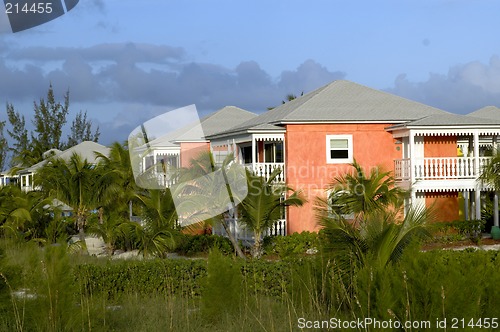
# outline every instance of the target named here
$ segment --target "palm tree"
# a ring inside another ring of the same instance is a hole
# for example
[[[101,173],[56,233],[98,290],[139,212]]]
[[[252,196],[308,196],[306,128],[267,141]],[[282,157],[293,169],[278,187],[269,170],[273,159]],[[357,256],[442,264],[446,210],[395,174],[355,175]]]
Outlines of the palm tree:
[[[237,203],[241,201],[246,193],[246,189],[238,188],[232,188],[230,184],[238,184],[245,183],[245,174],[241,166],[234,163],[232,154],[227,156],[220,167],[216,166],[213,154],[209,151],[201,153],[190,161],[190,167],[181,170],[179,177],[179,184],[173,187],[173,194],[177,201],[176,206],[182,221],[186,221],[190,223],[203,223],[212,225],[219,222],[223,227],[238,257],[244,259],[246,258],[238,242],[233,234],[230,230],[226,217],[228,210],[235,212]]]
[[[108,213],[117,212],[122,219],[130,218],[132,214],[132,205],[134,200],[136,200],[136,195],[139,190],[135,182],[134,178],[128,149],[126,143],[122,144],[116,142],[111,145],[109,155],[105,155],[101,153],[95,153],[99,162],[99,170],[101,174],[97,183],[97,192],[98,206],[102,209],[107,210]],[[101,223],[102,221],[102,212],[101,214]]]
[[[247,228],[253,231],[254,235],[254,243],[251,250],[252,257],[259,258],[262,256],[262,239],[263,233],[273,225],[277,221],[282,218],[282,209],[286,206],[302,206],[305,201],[298,192],[294,191],[286,199],[285,196],[291,189],[285,186],[273,184],[274,179],[280,174],[281,170],[277,169],[272,172],[267,181],[262,177],[258,176],[247,170],[247,175],[248,193],[244,200],[240,203],[240,210],[241,220]]]
[[[125,238],[126,236],[127,224],[129,221],[121,216],[117,213],[111,213],[105,216],[106,217],[99,216],[99,218],[91,218],[88,223],[87,229],[87,233],[102,238],[105,244],[106,253],[110,256],[114,254],[117,244],[121,238]]]
[[[331,215],[325,205],[318,212],[319,223],[323,228],[323,243],[326,251],[333,255],[341,271],[349,271],[350,267],[360,268],[368,264],[378,268],[385,268],[388,264],[397,262],[401,257],[404,251],[413,241],[427,238],[431,235],[426,225],[434,219],[433,214],[424,208],[410,209],[406,213],[401,223],[395,223],[397,211],[379,211],[365,216],[364,222],[357,225],[337,215]]]
[[[138,247],[143,256],[154,255],[162,256],[166,251],[175,247],[175,239],[179,232],[176,228],[177,216],[176,210],[169,190],[163,190],[151,189],[141,194],[136,195],[141,204],[143,209],[142,216],[143,220],[142,223],[128,222],[119,227],[126,231],[127,235],[135,240]]]
[[[54,211],[51,205],[51,200],[45,197],[38,192],[32,192],[26,193],[22,191],[16,186],[8,186],[0,189],[0,226],[3,230],[15,235],[20,235],[25,239],[32,239],[44,237],[45,229],[54,217]]]
[[[71,207],[76,218],[76,225],[79,231],[79,236],[81,241],[85,240],[84,230],[89,212],[96,206],[96,197],[95,193],[96,183],[99,176],[99,172],[97,167],[86,160],[83,160],[80,155],[74,153],[67,162],[61,158],[52,159],[47,164],[37,171],[35,181],[48,196],[56,198]]]
[[[482,170],[481,174],[479,178],[481,182],[490,185],[496,190],[500,190],[500,154],[498,151],[494,151],[492,158],[489,163],[484,166]]]
[[[354,168],[353,172],[335,178],[329,187],[329,197],[330,208],[332,212],[342,215],[354,214],[356,218],[362,220],[365,215],[383,211],[392,206],[397,208],[402,206],[406,191],[396,186],[390,172],[384,172],[379,168],[373,168],[368,177],[361,165],[355,161],[350,165]]]

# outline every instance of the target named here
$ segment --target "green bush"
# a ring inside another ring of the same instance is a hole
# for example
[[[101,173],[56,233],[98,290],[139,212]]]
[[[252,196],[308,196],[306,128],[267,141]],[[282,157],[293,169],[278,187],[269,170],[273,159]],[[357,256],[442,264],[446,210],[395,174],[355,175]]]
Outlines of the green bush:
[[[242,303],[242,275],[236,260],[222,255],[219,250],[213,249],[208,256],[207,276],[204,283],[201,300],[201,311],[204,319],[213,322],[217,322],[223,316],[230,316],[239,311]]]
[[[191,297],[200,295],[201,288],[200,282],[206,275],[206,261],[202,260],[168,259],[154,259],[156,260],[109,262],[105,265],[91,264],[84,264],[75,266],[75,277],[87,294],[100,293],[104,293],[109,299],[118,298],[124,294],[153,294],[157,293],[176,294]]]
[[[291,257],[305,254],[308,249],[319,249],[319,242],[317,233],[305,231],[301,233],[296,233],[285,236],[276,236],[264,238],[264,249],[266,254],[268,255],[277,254],[280,258]]]
[[[203,254],[207,254],[210,249],[217,248],[222,254],[227,255],[231,255],[234,251],[231,243],[229,239],[225,237],[217,235],[212,235],[202,234],[200,235],[183,235],[177,247],[176,251],[177,253],[189,256]]]
[[[407,250],[399,262],[379,269],[369,264],[341,272],[336,262],[321,254],[278,261],[254,260],[244,261],[219,254],[210,256],[208,262],[203,259],[160,259],[140,261],[114,261],[87,257],[84,263],[65,254],[61,246],[42,249],[32,246],[32,258],[22,259],[23,253],[19,252],[15,261],[11,257],[16,252],[8,249],[0,263],[0,268],[10,284],[0,283],[2,305],[0,309],[0,330],[14,330],[22,325],[25,330],[75,330],[77,326],[93,326],[92,331],[106,325],[102,330],[130,330],[135,321],[120,322],[129,317],[148,317],[160,320],[165,314],[169,319],[147,326],[151,329],[174,330],[174,320],[181,330],[232,330],[227,322],[247,320],[261,323],[269,330],[292,330],[290,326],[279,326],[270,318],[280,314],[287,317],[286,323],[295,324],[298,316],[319,319],[336,318],[346,320],[371,317],[380,320],[431,320],[455,317],[467,319],[485,317],[500,317],[500,294],[497,290],[500,280],[500,251],[446,251],[440,250],[421,252],[414,248]],[[11,290],[27,289],[40,296],[34,300],[12,300]],[[254,331],[260,325],[253,325]]]
[[[443,236],[445,240],[452,240],[469,239],[475,242],[479,242],[485,229],[485,220],[458,220],[451,222],[442,222],[433,224],[434,230],[436,232],[443,238]]]

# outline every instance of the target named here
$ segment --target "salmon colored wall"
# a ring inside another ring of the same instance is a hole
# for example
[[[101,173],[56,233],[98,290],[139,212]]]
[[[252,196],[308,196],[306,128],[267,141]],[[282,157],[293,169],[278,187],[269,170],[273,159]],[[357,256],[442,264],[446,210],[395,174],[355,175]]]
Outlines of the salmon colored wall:
[[[458,220],[460,216],[459,213],[459,202],[458,193],[455,192],[451,193],[426,193],[426,207],[433,207],[436,213],[437,221],[451,221]],[[457,136],[426,136],[424,139],[424,157],[457,157]]]
[[[180,143],[180,151],[181,167],[186,167],[190,166],[191,160],[199,157],[200,153],[204,151],[210,151],[210,147],[209,143],[203,142],[197,142],[189,143],[184,142]]]
[[[386,171],[393,171],[393,160],[402,158],[402,151],[396,149],[402,145],[396,145],[392,135],[384,130],[390,124],[299,124],[295,125],[287,125],[285,137],[286,175],[288,184],[295,190],[301,190],[308,201],[302,208],[290,207],[288,214],[288,233],[318,230],[315,217],[314,202],[316,196],[324,197],[327,186],[336,177],[346,173],[353,168],[347,164],[327,164],[326,157],[326,135],[352,134],[353,140],[353,156],[368,174],[373,167],[381,166]]]
[[[457,157],[457,136],[424,136],[424,157]]]
[[[459,200],[457,192],[448,192],[446,193],[426,193],[425,195],[426,207],[432,208],[436,215],[436,221],[441,222],[449,222],[454,221],[459,219]]]
[[[258,144],[257,149],[258,158],[257,162],[264,162],[264,142],[262,141],[258,141],[257,144]],[[253,155],[252,158],[253,160]]]

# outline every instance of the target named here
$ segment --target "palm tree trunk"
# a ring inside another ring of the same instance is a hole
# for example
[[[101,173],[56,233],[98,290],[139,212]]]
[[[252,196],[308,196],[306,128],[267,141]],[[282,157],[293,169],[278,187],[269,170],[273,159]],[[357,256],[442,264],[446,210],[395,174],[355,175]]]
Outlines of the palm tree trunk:
[[[232,244],[235,251],[239,258],[246,259],[246,257],[244,253],[242,251],[237,241],[231,231],[230,231],[228,226],[224,218],[223,216],[220,221],[229,239]]]
[[[232,233],[230,231],[226,222],[222,216],[221,221],[221,222],[237,254],[240,258],[246,259],[246,257],[242,251],[237,241],[234,237]],[[237,209],[236,205],[228,179],[226,172],[224,168],[221,169],[225,182],[227,191],[228,191],[229,196],[233,211],[236,213]]]
[[[255,232],[254,230],[254,244],[252,247],[251,251],[252,257],[257,259],[261,258],[263,254],[262,245],[261,233],[259,232]]]

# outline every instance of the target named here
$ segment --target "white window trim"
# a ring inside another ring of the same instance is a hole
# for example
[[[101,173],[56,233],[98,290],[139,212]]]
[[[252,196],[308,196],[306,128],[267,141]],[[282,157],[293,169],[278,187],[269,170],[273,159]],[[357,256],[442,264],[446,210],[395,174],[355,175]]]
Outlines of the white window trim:
[[[353,162],[353,142],[352,135],[326,135],[326,160],[327,164],[348,164]],[[330,147],[330,140],[333,139],[347,139],[348,141],[348,158],[345,159],[341,158],[331,158],[330,155],[331,148]]]

